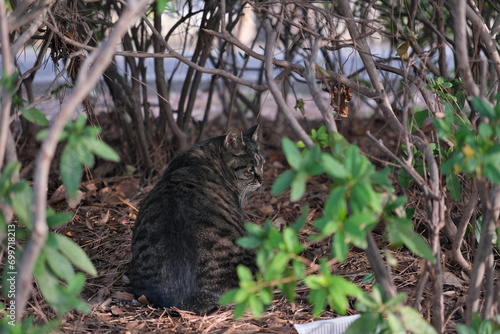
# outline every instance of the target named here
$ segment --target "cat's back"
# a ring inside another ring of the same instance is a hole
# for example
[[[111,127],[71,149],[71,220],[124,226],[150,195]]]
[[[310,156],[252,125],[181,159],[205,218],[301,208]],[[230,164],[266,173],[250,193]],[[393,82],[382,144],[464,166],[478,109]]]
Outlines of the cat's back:
[[[142,202],[134,230],[132,245],[132,259],[128,274],[132,287],[137,295],[144,295],[152,302],[160,306],[174,306],[203,313],[217,304],[220,293],[238,284],[235,269],[238,263],[250,265],[253,260],[252,254],[237,247],[233,242],[244,234],[243,224],[245,216],[240,204],[242,195],[250,188],[254,189],[254,182],[260,182],[260,178],[250,173],[256,174],[254,164],[263,163],[260,151],[254,147],[250,151],[251,142],[243,143],[244,149],[232,147],[226,135],[210,139],[175,157],[169,165],[162,178]]]

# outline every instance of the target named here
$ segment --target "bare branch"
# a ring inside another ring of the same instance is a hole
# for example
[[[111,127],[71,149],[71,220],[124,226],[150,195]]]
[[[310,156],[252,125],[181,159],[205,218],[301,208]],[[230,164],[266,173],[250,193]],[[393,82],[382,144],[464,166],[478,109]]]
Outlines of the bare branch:
[[[458,0],[454,1],[455,9],[454,8],[455,20],[454,24],[455,32],[454,38],[455,40],[455,47],[456,63],[457,69],[463,81],[465,89],[473,96],[479,96],[480,92],[479,89],[473,79],[469,63],[468,50],[467,30],[466,13],[466,0]]]
[[[275,42],[275,38],[276,34],[271,25],[270,21],[266,19],[263,23],[266,30],[267,38],[265,52],[266,60],[265,64],[266,70],[265,69],[267,82],[272,95],[294,131],[308,148],[314,146],[313,142],[298,122],[281,94],[278,87],[274,81],[273,72],[273,50]]]
[[[374,239],[372,234],[368,233],[366,237],[368,246],[367,247],[366,253],[376,277],[377,280],[382,286],[386,295],[390,298],[394,298],[397,294],[397,290],[389,273],[385,266],[384,262],[380,256],[380,252]]]
[[[463,242],[466,230],[470,220],[477,207],[478,196],[478,192],[477,187],[474,180],[472,193],[470,195],[466,206],[463,213],[462,212],[462,217],[458,225],[456,233],[453,240],[452,252],[455,260],[459,263],[465,271],[470,272],[472,269],[470,262],[465,259],[461,251],[461,247]]]

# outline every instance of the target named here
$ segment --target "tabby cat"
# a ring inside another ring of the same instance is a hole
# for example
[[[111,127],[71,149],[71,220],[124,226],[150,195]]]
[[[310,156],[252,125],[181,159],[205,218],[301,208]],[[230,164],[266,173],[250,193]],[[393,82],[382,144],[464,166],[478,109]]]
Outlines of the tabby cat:
[[[136,296],[144,295],[151,303],[161,307],[174,307],[203,314],[218,308],[218,300],[224,292],[238,285],[236,266],[241,263],[255,270],[254,252],[237,247],[235,240],[245,235],[244,224],[246,217],[242,207],[242,202],[247,192],[258,188],[262,182],[264,157],[258,144],[258,125],[243,133],[239,128],[234,128],[226,135],[208,139],[175,157],[170,163],[162,178],[142,202],[133,233],[132,248],[132,259],[127,276]]]

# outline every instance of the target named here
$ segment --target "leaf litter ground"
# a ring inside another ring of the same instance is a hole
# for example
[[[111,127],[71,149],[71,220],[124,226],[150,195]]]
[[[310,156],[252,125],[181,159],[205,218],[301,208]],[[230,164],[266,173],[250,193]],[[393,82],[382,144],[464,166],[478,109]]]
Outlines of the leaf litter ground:
[[[135,299],[124,278],[130,258],[130,249],[133,227],[140,201],[154,185],[154,180],[145,185],[140,178],[132,176],[91,179],[82,186],[79,200],[69,208],[60,187],[52,187],[50,204],[61,210],[71,210],[75,218],[58,230],[82,246],[94,264],[98,273],[98,277],[89,277],[81,297],[89,303],[90,311],[87,315],[71,311],[63,320],[61,331],[65,333],[288,333],[296,333],[293,324],[339,317],[328,309],[317,320],[311,317],[312,308],[307,302],[307,288],[299,283],[295,302],[291,303],[276,291],[274,300],[261,319],[253,319],[249,313],[237,320],[233,319],[231,309],[221,309],[209,315],[201,316],[177,309],[161,309],[142,304]],[[265,180],[261,189],[251,194],[246,203],[246,211],[253,222],[261,224],[269,218],[278,229],[294,222],[301,212],[302,205],[309,203],[310,211],[307,224],[299,236],[302,241],[315,231],[310,222],[321,214],[321,208],[329,193],[328,180],[321,176],[309,180],[306,195],[299,203],[291,203],[287,194],[272,198],[270,191],[272,183],[287,167],[284,157],[269,135],[266,143],[262,143],[266,153]],[[423,303],[417,307],[426,319],[430,317],[428,300],[430,285],[418,286],[418,280],[425,268],[422,261],[404,249],[387,250],[381,236],[381,230],[373,232],[381,250],[386,249],[384,256],[396,260],[391,273],[399,291],[407,293],[411,302],[419,288],[423,289]],[[331,272],[344,276],[369,292],[373,283],[373,273],[363,250],[352,248],[346,262],[333,264]],[[447,312],[451,314],[449,325],[455,320],[460,321],[467,276],[451,263],[445,271],[445,297]],[[353,126],[342,132],[354,143],[377,165],[387,160],[365,136],[359,134]],[[55,316],[36,288],[26,313],[34,316],[38,323],[44,322]],[[425,207],[416,190],[407,189],[411,207],[417,208],[415,214],[417,226],[425,235],[425,228],[419,227],[420,222],[425,220]],[[325,240],[307,249],[304,255],[313,262],[331,252],[331,240]],[[386,135],[390,132],[372,128],[372,132],[387,137],[383,140],[387,146],[397,147],[397,139]],[[348,314],[358,313],[351,302]]]

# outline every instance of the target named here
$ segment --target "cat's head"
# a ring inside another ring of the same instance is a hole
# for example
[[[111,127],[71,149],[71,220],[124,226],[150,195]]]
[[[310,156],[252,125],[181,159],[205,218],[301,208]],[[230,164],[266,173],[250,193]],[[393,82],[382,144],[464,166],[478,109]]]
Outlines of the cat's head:
[[[242,195],[249,191],[257,189],[261,186],[263,178],[263,165],[265,161],[263,154],[258,144],[259,126],[257,125],[244,132],[236,127],[230,130],[228,134],[225,136],[223,145],[224,151],[224,158],[226,166],[232,171],[237,181],[239,189]]]

